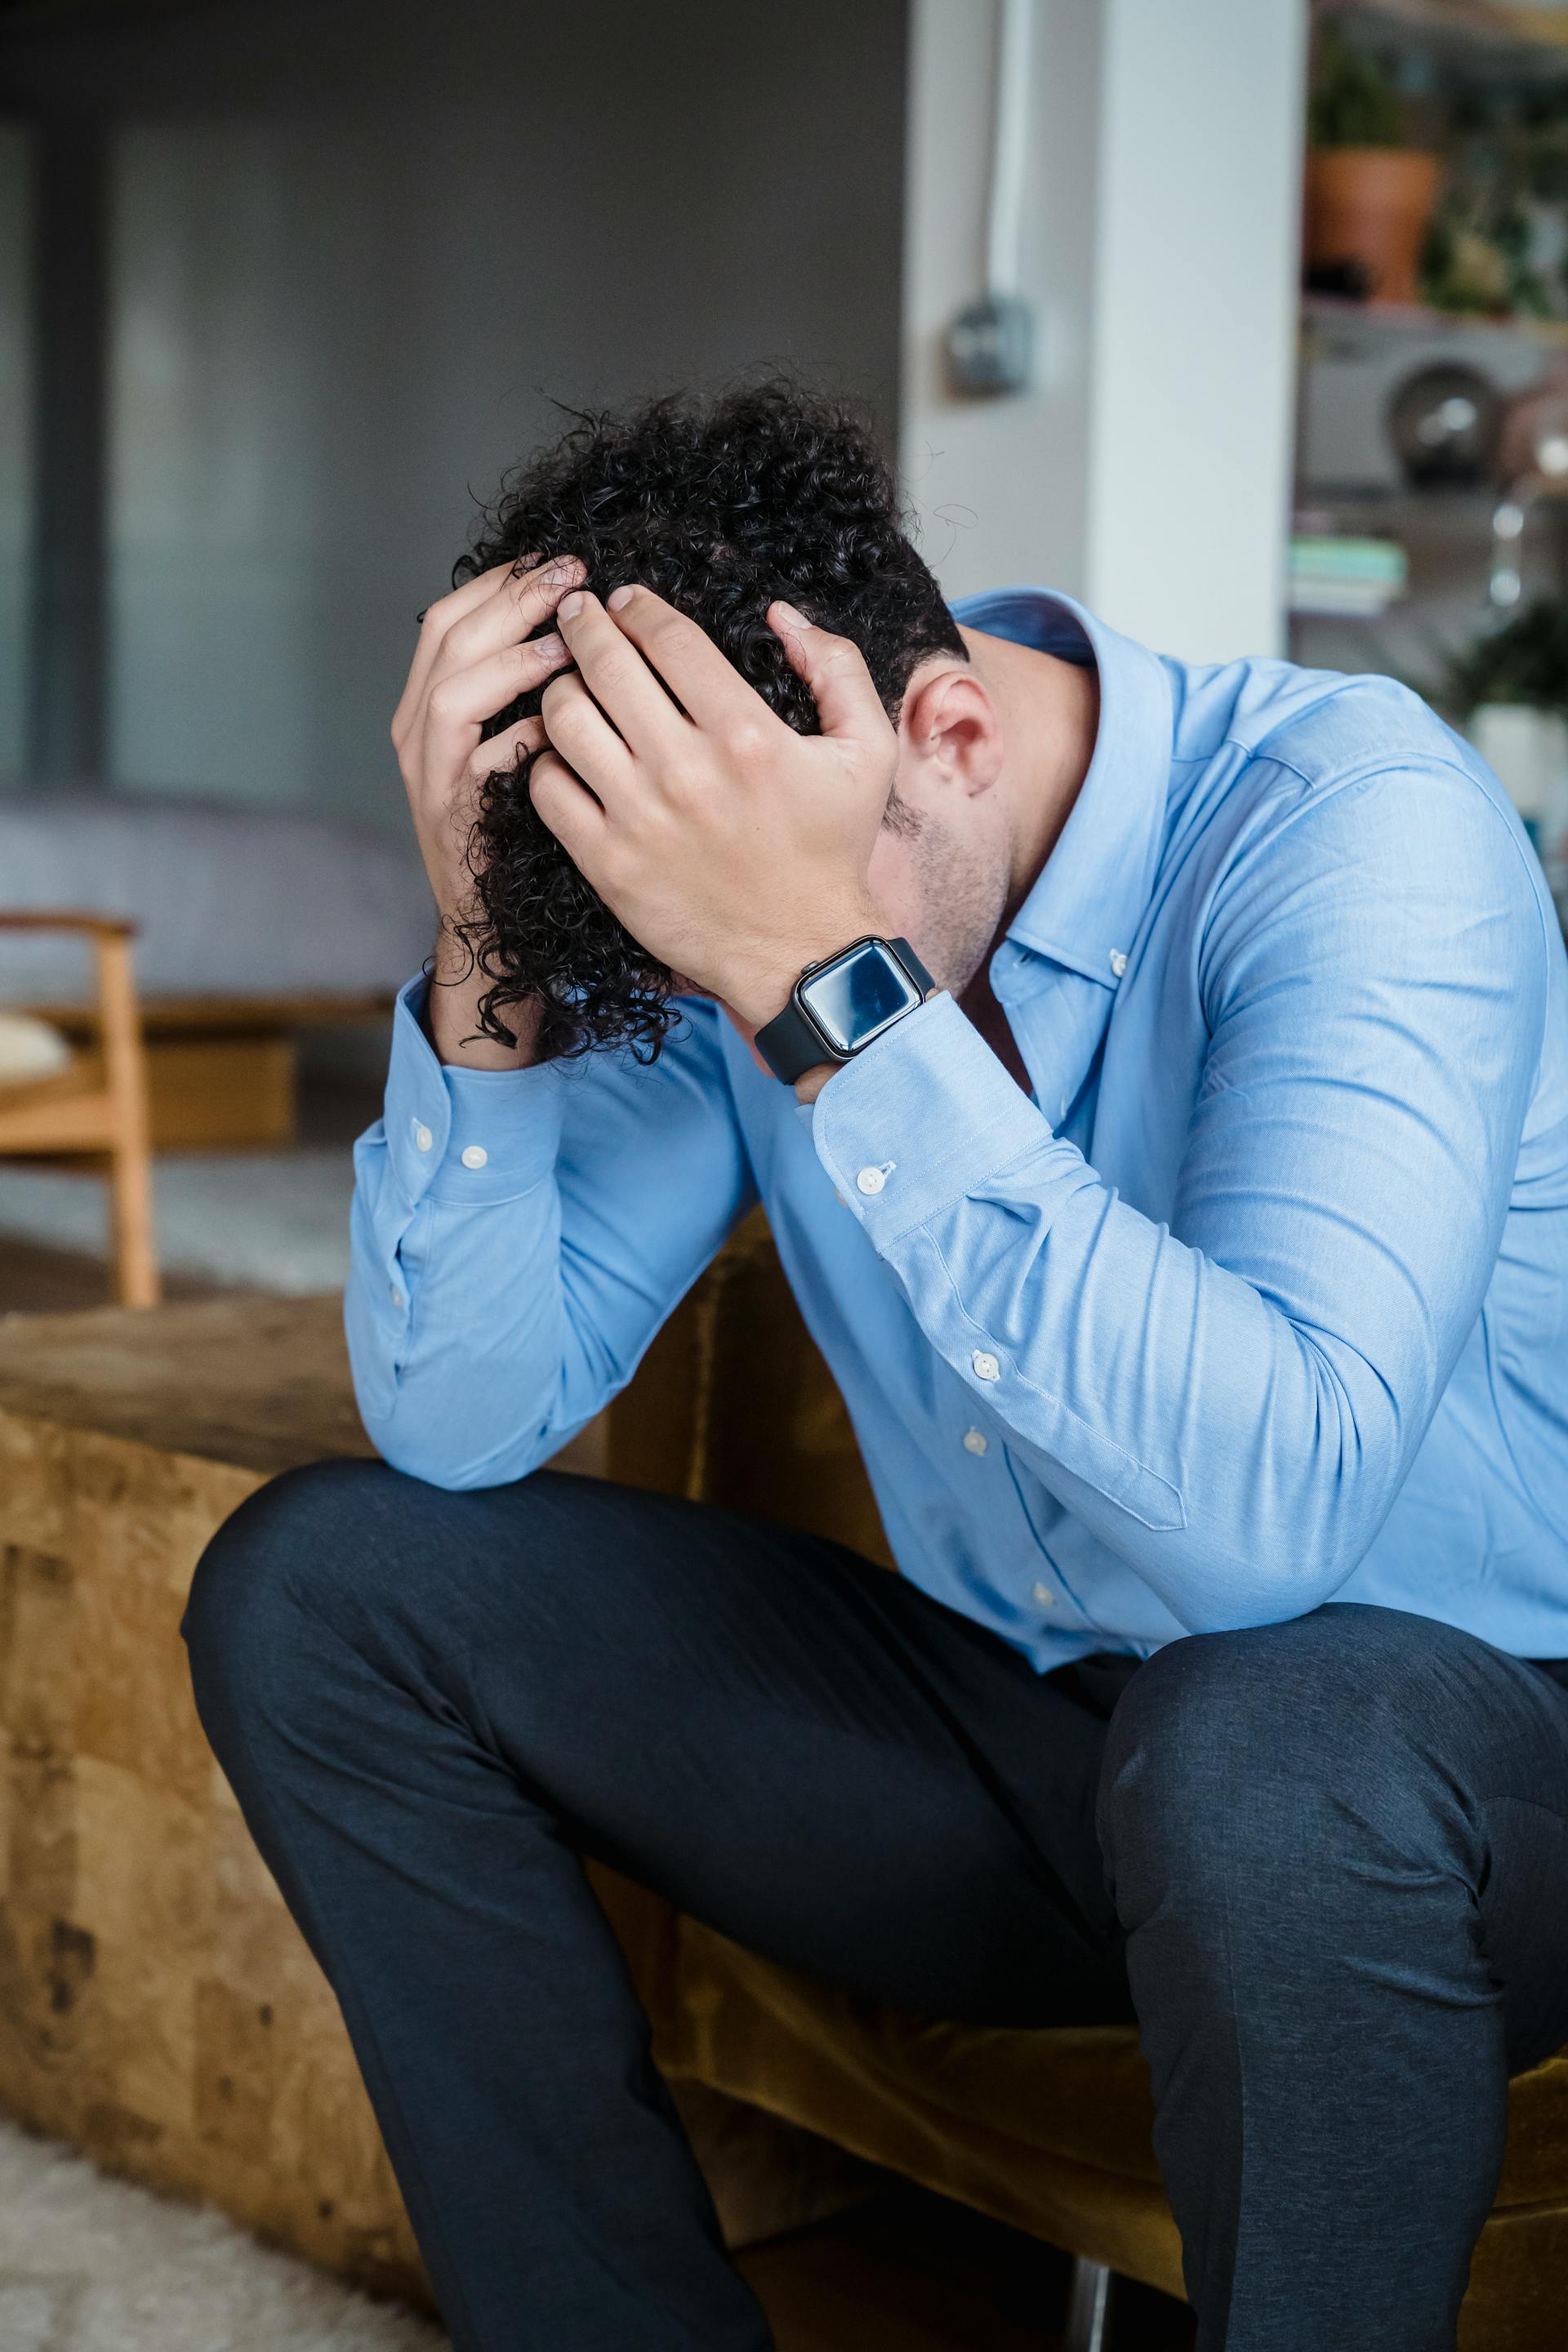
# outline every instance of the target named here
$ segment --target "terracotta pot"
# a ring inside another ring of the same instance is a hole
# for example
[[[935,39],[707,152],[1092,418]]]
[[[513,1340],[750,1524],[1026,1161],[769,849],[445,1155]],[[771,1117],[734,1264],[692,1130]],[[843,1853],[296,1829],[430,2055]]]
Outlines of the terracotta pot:
[[[1384,148],[1347,148],[1316,151],[1308,156],[1306,188],[1306,252],[1310,266],[1356,265],[1366,274],[1368,294],[1384,301],[1412,302],[1417,299],[1417,271],[1423,243],[1436,201],[1440,171],[1440,159],[1432,153]]]

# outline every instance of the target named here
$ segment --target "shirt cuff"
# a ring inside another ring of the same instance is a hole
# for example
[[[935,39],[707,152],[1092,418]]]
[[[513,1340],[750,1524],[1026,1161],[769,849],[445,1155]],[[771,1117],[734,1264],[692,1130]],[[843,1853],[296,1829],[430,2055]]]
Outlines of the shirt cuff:
[[[1047,1120],[981,1037],[950,993],[929,1000],[837,1071],[819,1092],[814,1107],[813,1139],[820,1161],[879,1252],[951,1202],[981,1186],[998,1168],[1056,1142]]]
[[[412,1205],[426,1197],[477,1206],[517,1196],[548,1177],[556,1164],[563,1112],[563,1070],[552,1061],[515,1070],[463,1070],[440,1063],[421,1024],[428,983],[423,973],[407,982],[397,998],[384,1117],[386,1143],[395,1178]]]

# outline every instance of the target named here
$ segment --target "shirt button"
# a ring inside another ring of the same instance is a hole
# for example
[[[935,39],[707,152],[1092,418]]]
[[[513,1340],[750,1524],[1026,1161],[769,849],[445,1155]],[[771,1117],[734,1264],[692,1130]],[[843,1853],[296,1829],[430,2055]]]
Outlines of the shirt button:
[[[999,1380],[1001,1369],[998,1359],[993,1353],[984,1350],[976,1350],[972,1357],[972,1369],[978,1379],[988,1382]]]
[[[390,1286],[390,1299],[393,1306],[395,1309],[401,1310],[405,1303],[404,1294],[399,1286],[395,1284]]]
[[[1033,1597],[1037,1603],[1044,1607],[1050,1607],[1056,1605],[1056,1594],[1042,1581],[1037,1581],[1033,1587]]]
[[[1110,969],[1114,976],[1119,979],[1124,974],[1127,967],[1128,958],[1125,951],[1112,951],[1110,957]]]
[[[462,1165],[470,1170],[479,1170],[487,1164],[489,1152],[479,1144],[471,1144],[463,1150],[461,1156]]]
[[[414,1122],[414,1138],[416,1148],[421,1153],[427,1153],[432,1150],[434,1139],[433,1132],[429,1127],[418,1121]]]
[[[962,1443],[965,1450],[974,1456],[984,1455],[988,1450],[988,1439],[981,1430],[972,1427],[964,1433]]]
[[[858,1189],[863,1195],[877,1195],[885,1188],[886,1177],[882,1169],[877,1166],[866,1166],[858,1171],[856,1180]]]

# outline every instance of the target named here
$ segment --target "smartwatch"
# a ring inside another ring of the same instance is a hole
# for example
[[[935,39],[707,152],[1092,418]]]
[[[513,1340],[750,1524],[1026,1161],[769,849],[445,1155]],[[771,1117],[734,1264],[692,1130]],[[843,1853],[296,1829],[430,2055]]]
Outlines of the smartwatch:
[[[826,1062],[845,1064],[935,992],[936,985],[906,940],[866,936],[832,956],[805,967],[784,1010],[755,1033],[755,1045],[778,1079],[791,1086],[808,1070]]]

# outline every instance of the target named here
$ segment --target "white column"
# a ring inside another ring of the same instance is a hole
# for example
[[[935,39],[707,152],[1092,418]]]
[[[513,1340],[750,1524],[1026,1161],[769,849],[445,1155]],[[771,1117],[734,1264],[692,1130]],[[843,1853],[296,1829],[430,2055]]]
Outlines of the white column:
[[[1037,0],[1022,290],[1036,304],[1039,359],[1033,388],[1016,398],[954,399],[946,384],[942,338],[954,312],[978,292],[983,258],[994,37],[993,0],[912,0],[901,454],[926,551],[950,595],[1016,581],[1046,582],[1083,596],[1117,625],[1164,650],[1200,659],[1279,648],[1293,422],[1306,0]]]
[[[1117,626],[1168,652],[1200,660],[1279,650],[1283,637],[1284,576],[1293,433],[1306,9],[1300,0],[1106,0],[1100,126],[1086,566],[1087,600]]]
[[[994,0],[911,0],[910,103],[906,174],[905,320],[901,390],[901,458],[921,525],[921,547],[951,597],[1010,582],[1048,583],[1076,593],[1083,591],[1088,430],[1088,333],[1091,309],[1100,0],[1037,0],[1026,213],[1020,252],[1022,289],[1037,307],[1037,365],[1034,388],[1019,396],[955,399],[948,392],[942,339],[956,312],[982,292],[995,29]]]

